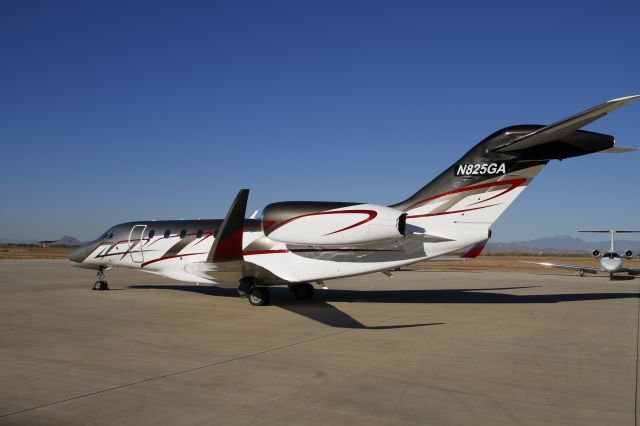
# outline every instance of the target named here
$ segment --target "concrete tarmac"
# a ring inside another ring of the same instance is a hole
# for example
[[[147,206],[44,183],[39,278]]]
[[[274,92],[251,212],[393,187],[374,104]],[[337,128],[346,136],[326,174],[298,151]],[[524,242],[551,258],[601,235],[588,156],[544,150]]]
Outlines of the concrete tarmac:
[[[606,276],[580,276],[545,269],[537,273],[472,271],[446,272],[399,272],[394,279],[378,274],[326,282],[332,289],[317,292],[315,301],[299,302],[285,289],[274,289],[271,307],[252,307],[232,291],[173,282],[138,272],[121,270],[109,271],[110,292],[91,291],[95,278],[92,271],[72,268],[61,260],[1,260],[0,265],[0,425],[236,425],[325,425],[330,424],[369,425],[635,425],[637,413],[639,279],[623,279],[610,282]]]

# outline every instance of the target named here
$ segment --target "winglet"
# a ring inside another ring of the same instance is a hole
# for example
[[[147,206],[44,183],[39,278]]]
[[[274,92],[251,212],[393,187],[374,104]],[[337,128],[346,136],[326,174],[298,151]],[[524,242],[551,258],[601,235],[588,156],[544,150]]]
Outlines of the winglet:
[[[245,215],[249,192],[249,189],[241,189],[236,197],[215,237],[214,243],[207,257],[207,262],[222,262],[243,260],[242,251],[242,244]]]

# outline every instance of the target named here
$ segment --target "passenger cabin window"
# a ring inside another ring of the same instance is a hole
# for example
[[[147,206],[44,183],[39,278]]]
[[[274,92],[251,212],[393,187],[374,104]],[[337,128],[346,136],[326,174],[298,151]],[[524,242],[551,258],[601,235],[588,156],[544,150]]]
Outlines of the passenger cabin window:
[[[150,230],[148,236],[149,239],[152,239],[153,238],[155,234],[155,230]]]
[[[201,229],[200,228],[197,232],[197,233],[196,237],[198,238],[202,238],[203,234],[203,230]]]
[[[187,236],[187,231],[186,229],[182,229],[182,231],[180,233],[180,237],[181,239],[185,238],[186,234]]]
[[[164,238],[169,238],[170,234],[170,230],[168,229],[166,230],[165,230],[164,234]]]

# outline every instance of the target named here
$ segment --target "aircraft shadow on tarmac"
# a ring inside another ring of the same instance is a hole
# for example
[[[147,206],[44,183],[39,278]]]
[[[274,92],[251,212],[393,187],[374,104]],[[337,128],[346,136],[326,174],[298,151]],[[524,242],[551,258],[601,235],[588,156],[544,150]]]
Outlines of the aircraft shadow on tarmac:
[[[437,290],[328,290],[316,291],[316,298],[311,301],[299,301],[285,288],[272,288],[272,305],[333,327],[361,329],[392,329],[438,325],[445,323],[428,323],[396,325],[367,326],[329,303],[330,302],[365,303],[400,303],[423,304],[441,303],[460,304],[511,304],[524,303],[528,304],[570,302],[616,299],[639,298],[638,293],[582,293],[522,295],[496,292],[501,291],[534,288],[541,286],[519,286],[513,287]],[[238,298],[236,289],[224,289],[212,286],[176,285],[130,285],[131,289],[152,289],[186,291],[215,296]]]
[[[634,280],[636,277],[633,275],[614,275],[612,280],[607,275],[600,274],[585,274],[585,276],[579,279],[602,279],[608,281],[625,281]],[[568,277],[575,276],[575,274],[559,273],[536,273],[533,275],[547,276]]]

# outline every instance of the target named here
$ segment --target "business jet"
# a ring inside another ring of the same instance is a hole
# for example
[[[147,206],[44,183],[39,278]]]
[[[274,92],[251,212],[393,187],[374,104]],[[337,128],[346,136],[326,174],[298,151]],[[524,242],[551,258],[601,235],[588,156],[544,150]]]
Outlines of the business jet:
[[[640,94],[609,101],[549,125],[518,125],[505,128],[489,135],[433,180],[404,201],[388,206],[367,203],[298,201],[278,202],[265,206],[261,218],[245,218],[249,189],[241,189],[223,220],[134,221],[113,226],[95,240],[82,245],[68,255],[72,265],[97,270],[98,279],[93,289],[109,289],[104,274],[111,268],[129,268],[187,282],[237,288],[240,295],[256,306],[269,304],[271,286],[287,286],[300,301],[314,297],[314,283],[323,289],[327,280],[378,272],[388,273],[392,269],[481,244],[490,237],[490,227],[550,160],[560,160],[598,152],[624,152],[632,149],[614,147],[614,136],[581,130],[584,126],[637,99]]]
[[[581,265],[557,264],[546,262],[538,262],[521,260],[521,262],[541,265],[555,268],[577,270],[580,276],[584,276],[585,273],[595,274],[598,272],[604,272],[609,274],[610,280],[614,280],[614,273],[626,273],[633,276],[640,274],[640,268],[625,268],[623,264],[623,259],[631,260],[634,256],[632,250],[627,250],[621,255],[616,252],[614,245],[615,233],[638,233],[639,231],[628,231],[609,229],[611,230],[581,231],[577,232],[602,233],[610,233],[610,250],[604,253],[597,249],[593,250],[592,255],[595,259],[599,259],[600,263],[600,267],[596,267]]]

